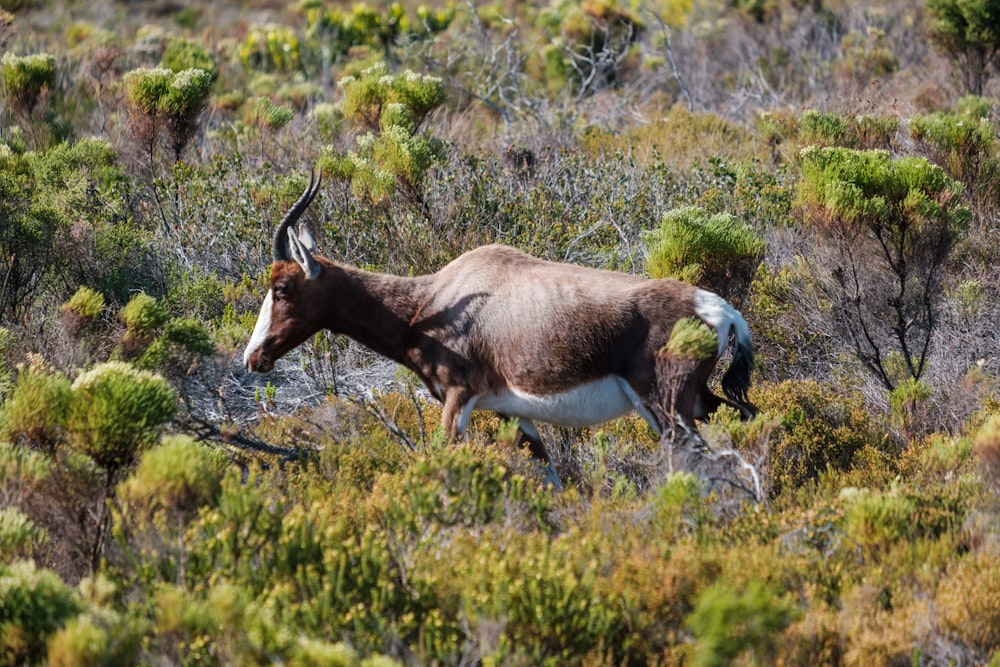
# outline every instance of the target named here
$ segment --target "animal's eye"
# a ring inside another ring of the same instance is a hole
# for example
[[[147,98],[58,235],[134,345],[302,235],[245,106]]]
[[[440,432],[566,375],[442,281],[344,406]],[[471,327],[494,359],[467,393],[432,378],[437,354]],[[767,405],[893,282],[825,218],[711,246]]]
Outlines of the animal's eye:
[[[288,292],[288,287],[286,283],[277,283],[272,287],[273,296],[274,300],[280,300],[286,297]]]

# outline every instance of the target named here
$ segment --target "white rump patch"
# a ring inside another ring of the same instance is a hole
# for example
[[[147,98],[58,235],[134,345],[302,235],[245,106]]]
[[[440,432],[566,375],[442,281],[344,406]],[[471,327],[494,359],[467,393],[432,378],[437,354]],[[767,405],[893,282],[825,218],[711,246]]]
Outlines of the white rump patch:
[[[718,341],[718,348],[717,355],[720,356],[728,346],[730,331],[736,317],[742,322],[742,316],[727,302],[717,294],[704,290],[698,290],[694,302],[696,314],[705,322],[716,330]]]
[[[265,297],[251,337],[243,356],[244,366],[248,366],[250,357],[263,343],[269,332],[271,325],[273,298],[270,289]]]
[[[570,390],[550,395],[537,395],[510,388],[497,392],[488,392],[480,397],[476,405],[477,409],[490,410],[512,416],[561,426],[578,427],[594,426],[622,416],[635,409],[656,428],[655,423],[637,395],[623,378],[616,376],[609,376],[603,379],[580,385]]]

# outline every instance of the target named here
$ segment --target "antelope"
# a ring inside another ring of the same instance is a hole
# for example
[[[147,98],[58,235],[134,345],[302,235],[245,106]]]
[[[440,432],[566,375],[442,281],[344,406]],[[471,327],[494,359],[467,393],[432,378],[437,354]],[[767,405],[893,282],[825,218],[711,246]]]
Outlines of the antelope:
[[[463,437],[474,410],[488,410],[518,422],[518,440],[547,468],[547,475],[557,488],[560,482],[534,422],[571,427],[594,426],[636,410],[659,435],[665,428],[662,410],[656,410],[656,354],[667,341],[678,318],[694,316],[716,330],[718,353],[691,368],[675,407],[680,422],[693,426],[693,419],[703,419],[726,403],[747,419],[757,412],[746,398],[754,359],[749,327],[738,311],[716,294],[679,281],[644,277],[542,260],[506,246],[488,245],[466,252],[433,274],[408,277],[369,272],[319,256],[311,234],[295,224],[317,194],[322,176],[321,170],[279,223],[273,237],[270,285],[243,358],[248,371],[269,373],[278,359],[323,329],[346,336],[413,371],[442,406],[442,424],[451,442]],[[726,398],[715,395],[707,386],[710,375],[733,337],[733,360],[720,382]]]

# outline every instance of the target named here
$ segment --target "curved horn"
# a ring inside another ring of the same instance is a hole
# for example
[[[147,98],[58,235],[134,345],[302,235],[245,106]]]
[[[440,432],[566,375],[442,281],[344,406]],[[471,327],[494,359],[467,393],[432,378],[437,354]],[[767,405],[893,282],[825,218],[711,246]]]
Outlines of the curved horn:
[[[273,261],[285,261],[289,259],[287,230],[291,225],[295,224],[301,215],[310,204],[319,190],[322,177],[322,166],[317,172],[311,172],[310,181],[307,188],[286,214],[277,227],[272,244]]]

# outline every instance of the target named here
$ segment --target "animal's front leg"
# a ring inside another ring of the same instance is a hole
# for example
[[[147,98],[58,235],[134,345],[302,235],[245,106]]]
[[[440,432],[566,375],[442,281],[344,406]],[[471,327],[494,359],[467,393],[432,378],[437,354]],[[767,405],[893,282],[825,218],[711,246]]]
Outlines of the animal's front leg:
[[[471,415],[479,396],[468,387],[449,387],[444,390],[444,397],[442,413],[442,424],[448,436],[450,442],[454,442],[463,436],[468,426]]]

